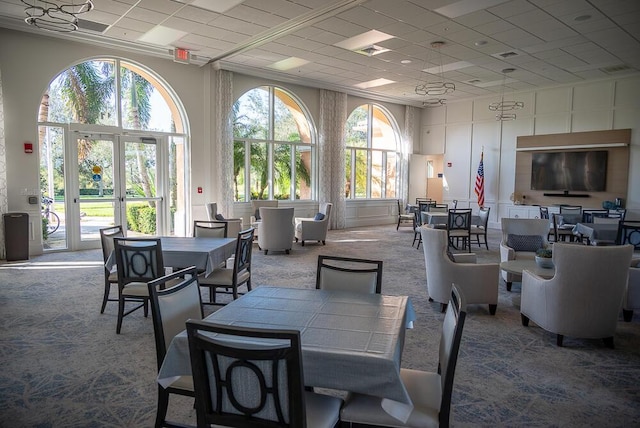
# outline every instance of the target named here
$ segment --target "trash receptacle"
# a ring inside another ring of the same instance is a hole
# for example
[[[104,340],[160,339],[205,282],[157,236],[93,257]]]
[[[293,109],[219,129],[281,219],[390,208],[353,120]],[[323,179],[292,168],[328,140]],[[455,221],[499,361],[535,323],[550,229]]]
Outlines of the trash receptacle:
[[[5,237],[6,261],[29,260],[29,229],[28,225],[29,221],[29,217],[28,213],[12,212],[14,213],[7,213],[3,215]]]

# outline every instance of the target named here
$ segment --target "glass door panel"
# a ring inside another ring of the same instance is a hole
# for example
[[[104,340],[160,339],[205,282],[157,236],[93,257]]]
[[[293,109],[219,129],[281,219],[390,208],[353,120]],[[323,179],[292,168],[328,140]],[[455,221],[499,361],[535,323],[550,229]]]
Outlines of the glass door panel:
[[[163,189],[158,189],[157,170],[157,146],[155,138],[138,138],[123,141],[124,153],[123,177],[122,190],[124,198],[123,210],[127,220],[127,236],[151,236],[161,234],[163,219],[163,199],[160,195]]]
[[[67,237],[65,208],[65,179],[64,172],[65,168],[64,131],[63,127],[39,126],[40,167],[40,187],[42,222],[43,250],[58,250],[67,248]]]
[[[79,239],[80,243],[88,241],[99,244],[99,229],[123,223],[119,208],[120,204],[119,179],[117,156],[117,145],[112,137],[83,135],[76,140],[78,161],[77,166],[78,191],[77,205],[78,209]],[[81,244],[80,247],[88,248]]]

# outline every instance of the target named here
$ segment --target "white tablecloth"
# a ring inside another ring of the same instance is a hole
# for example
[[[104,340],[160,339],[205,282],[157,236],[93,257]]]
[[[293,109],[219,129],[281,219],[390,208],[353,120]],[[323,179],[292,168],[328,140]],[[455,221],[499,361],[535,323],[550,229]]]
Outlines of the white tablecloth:
[[[427,220],[427,224],[438,225],[446,225],[448,220],[448,213],[440,212],[427,212],[426,215]],[[482,225],[479,215],[471,215],[471,225]]]
[[[593,241],[593,240],[616,241],[618,229],[618,224],[600,223],[578,223],[571,229],[575,235],[579,235]]]
[[[390,296],[318,290],[261,286],[210,315],[206,320],[222,324],[264,328],[295,329],[301,332],[304,377],[306,386],[320,387],[364,393],[392,400],[400,407],[399,419],[406,418],[413,405],[399,375],[405,330],[415,319],[415,313],[409,298],[405,296]],[[187,334],[183,331],[172,340],[158,376],[158,382],[165,387],[171,384],[176,376],[191,375]]]

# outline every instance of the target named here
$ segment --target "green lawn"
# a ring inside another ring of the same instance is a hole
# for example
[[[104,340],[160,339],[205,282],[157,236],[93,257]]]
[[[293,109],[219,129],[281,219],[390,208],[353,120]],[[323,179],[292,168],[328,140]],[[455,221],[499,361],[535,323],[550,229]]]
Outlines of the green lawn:
[[[113,217],[114,213],[113,202],[97,202],[96,203],[84,204],[81,205],[81,210],[86,216],[93,217]],[[65,213],[65,208],[63,201],[57,201],[54,205],[54,211],[58,213]],[[145,203],[129,203],[128,206],[139,205],[145,205]]]

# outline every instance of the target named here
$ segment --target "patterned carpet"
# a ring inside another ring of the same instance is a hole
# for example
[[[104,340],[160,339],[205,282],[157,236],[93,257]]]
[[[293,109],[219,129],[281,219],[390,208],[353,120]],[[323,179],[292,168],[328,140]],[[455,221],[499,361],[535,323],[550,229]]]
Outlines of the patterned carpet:
[[[53,254],[33,258],[30,262],[0,264],[0,427],[152,427],[155,416],[156,396],[156,366],[152,322],[139,311],[125,318],[121,335],[115,335],[116,303],[110,303],[103,315],[99,313],[103,283],[100,250]],[[453,392],[452,419],[455,427],[498,426],[557,427],[637,427],[640,415],[640,314],[636,314],[632,323],[619,322],[614,351],[604,347],[601,341],[565,338],[565,348],[555,346],[555,336],[532,324],[527,328],[521,326],[519,312],[512,302],[513,296],[519,296],[520,286],[517,282],[509,293],[501,282],[498,310],[495,316],[490,316],[486,305],[470,306],[463,336]],[[292,254],[276,253],[265,256],[254,247],[253,284],[314,288],[316,255],[325,253],[384,259],[383,294],[410,295],[418,318],[414,329],[407,331],[402,367],[436,370],[439,330],[443,317],[437,304],[429,303],[426,295],[423,253],[410,246],[414,235],[408,227],[396,232],[395,225],[331,231],[325,246],[308,243],[304,248],[295,243]],[[192,401],[181,399],[172,401],[168,413],[172,420],[195,424]],[[498,262],[498,232],[491,231],[490,250],[476,249],[480,262]]]

